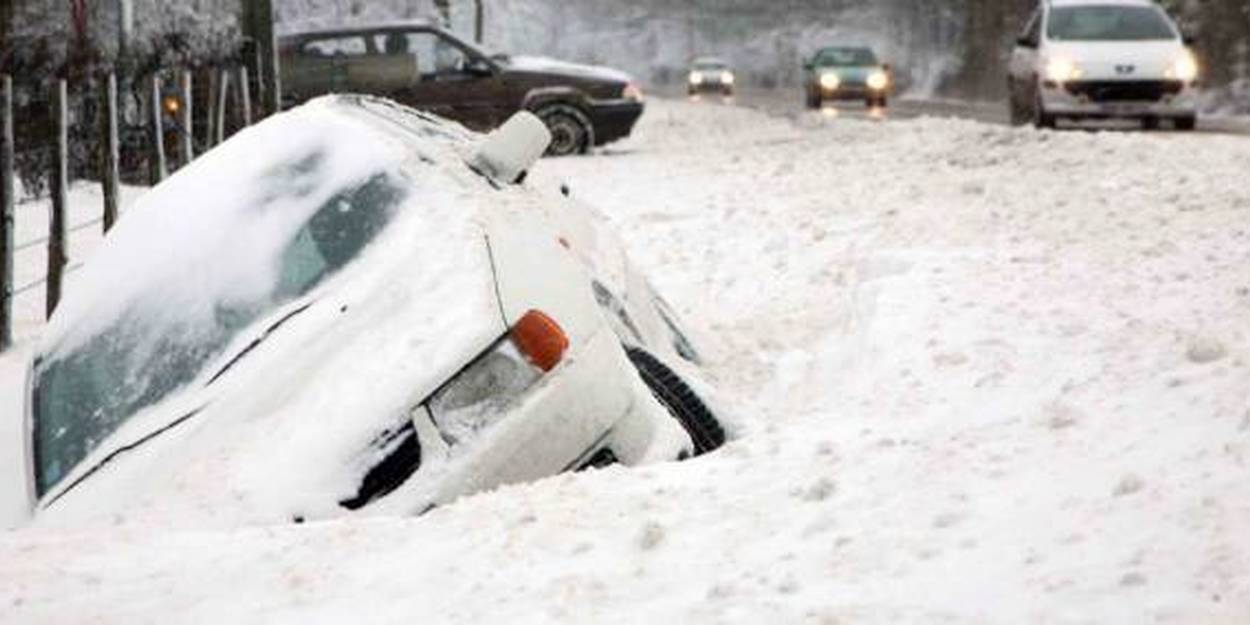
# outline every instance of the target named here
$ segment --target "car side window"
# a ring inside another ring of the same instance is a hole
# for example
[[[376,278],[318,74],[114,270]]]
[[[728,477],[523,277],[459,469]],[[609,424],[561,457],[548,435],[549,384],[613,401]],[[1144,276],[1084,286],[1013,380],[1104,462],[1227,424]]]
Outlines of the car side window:
[[[415,66],[416,72],[422,81],[433,81],[462,73],[472,62],[467,53],[447,40],[433,32],[406,32],[396,31],[377,35],[374,42],[379,54],[389,57],[406,59]]]
[[[365,38],[358,36],[343,36],[330,38],[312,40],[305,43],[301,49],[301,54],[305,56],[329,58],[338,57],[363,56],[368,52]]]

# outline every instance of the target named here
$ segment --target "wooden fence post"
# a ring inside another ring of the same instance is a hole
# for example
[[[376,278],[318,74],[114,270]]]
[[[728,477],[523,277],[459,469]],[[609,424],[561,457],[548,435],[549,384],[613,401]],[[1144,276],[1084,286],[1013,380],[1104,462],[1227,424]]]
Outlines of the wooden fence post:
[[[155,185],[162,181],[167,175],[167,168],[164,142],[162,101],[161,94],[161,77],[159,73],[154,73],[151,78],[149,103],[150,115],[149,123],[150,127],[150,138],[152,150],[151,184]]]
[[[184,167],[194,159],[193,105],[192,71],[183,69],[180,74],[180,98],[181,102],[180,115],[180,138],[181,162]]]
[[[14,216],[15,194],[14,175],[14,131],[12,101],[12,78],[7,75],[0,75],[0,353],[12,346],[13,305],[14,239],[15,220]]]
[[[54,113],[56,125],[56,150],[54,168],[52,179],[52,200],[47,258],[46,308],[46,316],[50,319],[61,298],[64,270],[66,263],[66,219],[68,184],[68,97],[66,80],[60,78],[56,84],[54,95]]]
[[[237,77],[241,119],[241,126],[244,127],[250,126],[252,122],[252,109],[249,74],[248,69],[246,65],[242,65],[238,68]]]
[[[230,81],[230,74],[226,68],[218,69],[217,91],[215,95],[216,103],[216,119],[214,125],[215,136],[214,137],[214,145],[219,144],[224,141],[226,134],[225,130],[227,117],[226,114]]]
[[[107,77],[103,108],[104,116],[102,125],[105,137],[102,143],[102,167],[101,176],[103,191],[103,230],[106,234],[117,221],[119,200],[119,153],[118,120],[118,96],[116,75],[110,72]]]
[[[205,91],[206,116],[204,143],[205,149],[210,149],[214,144],[214,139],[216,135],[217,103],[216,95],[218,87],[218,74],[213,68],[206,70],[208,74],[207,87]]]

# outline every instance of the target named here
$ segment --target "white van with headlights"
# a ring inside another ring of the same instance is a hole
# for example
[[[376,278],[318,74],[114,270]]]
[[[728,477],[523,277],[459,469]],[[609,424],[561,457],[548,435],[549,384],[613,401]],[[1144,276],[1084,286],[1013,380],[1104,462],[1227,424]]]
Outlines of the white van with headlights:
[[[1059,120],[1136,119],[1149,129],[1158,127],[1160,120],[1170,120],[1178,130],[1193,130],[1197,122],[1196,86],[1200,76],[1199,65],[1179,27],[1158,4],[1149,0],[1045,0],[1036,10],[1016,44],[1010,62],[1008,82],[1011,120],[1016,126],[1031,123],[1040,128],[1054,128]]]
[[[526,171],[545,150],[551,137],[539,118],[523,112],[485,139],[456,125],[393,103],[362,96],[328,96],[251,126],[146,193],[116,226],[51,319],[30,366],[27,411],[27,485],[36,525],[152,524],[226,525],[314,520],[353,514],[418,514],[467,494],[583,468],[679,459],[712,450],[724,442],[724,430],[694,390],[698,352],[670,309],[630,265],[618,240],[589,209],[565,197],[521,184]]]

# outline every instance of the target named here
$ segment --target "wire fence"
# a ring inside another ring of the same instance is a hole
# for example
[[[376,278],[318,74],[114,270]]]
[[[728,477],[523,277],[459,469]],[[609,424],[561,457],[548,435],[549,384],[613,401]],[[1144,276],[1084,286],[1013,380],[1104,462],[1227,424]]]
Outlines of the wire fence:
[[[1,74],[0,133],[0,243],[0,352],[11,344],[14,299],[45,287],[45,314],[50,317],[60,300],[62,279],[82,267],[82,262],[69,262],[70,235],[96,226],[107,232],[117,218],[121,183],[152,185],[252,122],[251,94],[258,87],[243,65],[192,69],[169,68],[124,80],[110,74],[87,78],[72,86],[62,79],[49,86],[36,81],[19,82]],[[16,197],[19,188],[27,201],[44,200],[50,203],[48,235],[14,242]],[[68,224],[69,180],[99,180],[103,188],[100,216]],[[47,246],[47,273],[36,279],[14,287],[13,276],[17,254]]]

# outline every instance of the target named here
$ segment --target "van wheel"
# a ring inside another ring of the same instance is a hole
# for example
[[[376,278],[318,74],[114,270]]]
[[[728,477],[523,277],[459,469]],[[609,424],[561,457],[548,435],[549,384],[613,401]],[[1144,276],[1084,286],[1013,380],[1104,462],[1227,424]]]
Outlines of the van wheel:
[[[1008,104],[1010,125],[1015,126],[1023,126],[1029,123],[1030,119],[1028,113],[1022,104],[1014,80],[1008,80]]]
[[[546,125],[553,137],[546,152],[546,156],[565,156],[587,153],[593,144],[593,128],[589,119],[581,110],[574,106],[566,104],[551,104],[539,108],[535,113]]]
[[[1039,129],[1055,129],[1057,126],[1057,117],[1046,112],[1039,93],[1034,99],[1032,114],[1033,125]]]
[[[727,438],[723,428],[704,403],[673,371],[649,353],[637,347],[626,347],[626,353],[650,391],[689,434],[694,445],[694,455],[698,456],[721,447]]]

